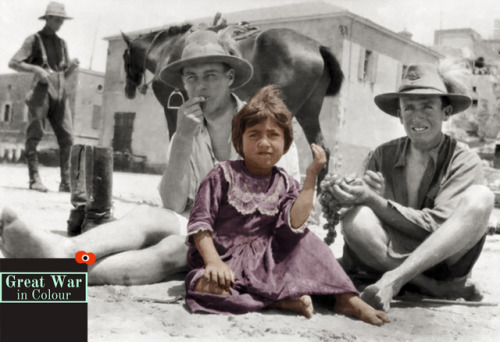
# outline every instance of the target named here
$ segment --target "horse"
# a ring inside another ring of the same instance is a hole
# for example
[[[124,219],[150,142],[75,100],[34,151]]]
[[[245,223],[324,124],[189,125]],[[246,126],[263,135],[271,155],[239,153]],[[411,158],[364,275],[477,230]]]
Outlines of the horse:
[[[251,63],[254,69],[254,76],[245,86],[234,90],[240,99],[247,101],[257,90],[266,85],[276,84],[281,91],[284,101],[302,128],[309,144],[314,143],[323,147],[329,161],[330,151],[325,145],[319,121],[319,116],[325,96],[333,96],[339,93],[344,76],[337,59],[331,50],[313,39],[293,30],[284,28],[263,30],[246,38],[237,40],[241,55]],[[140,35],[133,39],[122,33],[127,46],[123,54],[126,77],[125,93],[128,99],[134,99],[138,88],[144,93],[147,85],[145,73],[147,68],[155,76],[150,82],[155,95],[164,109],[170,137],[175,132],[177,119],[177,109],[169,109],[169,98],[174,91],[179,92],[159,80],[159,72],[168,64],[180,59],[185,39],[194,28],[190,23],[179,26],[172,26],[165,29]],[[328,163],[318,176],[318,186],[328,171]],[[215,31],[221,28],[213,26]]]

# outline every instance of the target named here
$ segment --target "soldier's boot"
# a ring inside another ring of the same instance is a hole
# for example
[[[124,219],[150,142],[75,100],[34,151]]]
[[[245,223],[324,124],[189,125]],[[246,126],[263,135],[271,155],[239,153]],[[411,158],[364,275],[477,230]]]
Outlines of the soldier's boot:
[[[70,183],[70,161],[71,145],[67,145],[65,146],[60,146],[59,156],[60,158],[60,168],[61,180],[59,188],[59,192],[71,192]]]
[[[85,218],[82,227],[82,233],[99,225],[109,221],[115,220],[112,214],[112,188],[113,166],[113,152],[112,148],[100,147],[93,147],[92,153],[87,153],[85,165],[86,169],[86,182],[87,202],[85,208]]]
[[[38,166],[38,159],[36,151],[32,151],[26,154],[28,168],[29,172],[29,189],[42,192],[47,192],[48,190],[43,184],[39,175]]]
[[[70,154],[70,170],[69,174],[71,195],[70,199],[73,209],[71,209],[67,224],[67,232],[68,236],[75,236],[80,234],[85,215],[85,207],[87,202],[86,177],[86,169],[85,165],[87,153],[92,153],[91,147],[83,145],[73,145]]]

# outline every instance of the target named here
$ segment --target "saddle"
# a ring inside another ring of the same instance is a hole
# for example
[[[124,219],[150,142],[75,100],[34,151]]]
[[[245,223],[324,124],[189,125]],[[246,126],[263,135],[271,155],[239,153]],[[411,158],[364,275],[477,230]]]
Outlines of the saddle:
[[[256,27],[251,25],[248,21],[244,21],[234,24],[227,24],[226,19],[222,18],[219,11],[215,16],[212,26],[206,29],[217,32],[222,31],[221,34],[228,34],[233,39],[237,41],[246,39],[254,36],[260,33],[262,31]]]
[[[231,38],[237,41],[239,40],[243,40],[254,36],[260,33],[262,31],[256,27],[252,26],[247,22],[240,22],[240,23],[228,25],[225,29],[224,27],[222,34],[229,34]]]

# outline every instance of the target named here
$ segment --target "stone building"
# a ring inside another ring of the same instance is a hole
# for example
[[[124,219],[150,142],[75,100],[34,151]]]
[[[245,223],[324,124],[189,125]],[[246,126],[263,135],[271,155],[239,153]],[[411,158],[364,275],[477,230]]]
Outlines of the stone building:
[[[461,58],[468,64],[472,74],[471,81],[473,104],[471,108],[463,113],[453,116],[448,125],[449,131],[459,139],[464,140],[474,145],[486,141],[496,139],[500,132],[500,40],[496,39],[487,40],[482,38],[479,33],[469,28],[458,29],[436,30],[434,39],[435,49],[446,55]]]
[[[0,75],[0,160],[18,161],[24,153],[25,133],[28,122],[28,109],[25,103],[25,98],[32,85],[33,75],[28,73],[14,73]],[[99,134],[103,123],[101,112],[104,77],[103,73],[88,70],[80,68],[67,79],[66,89],[68,94],[73,119],[75,143],[97,145],[99,141]],[[56,138],[48,121],[47,123],[47,132],[38,147],[41,152],[59,149]]]
[[[332,50],[340,62],[345,75],[345,80],[340,94],[333,98],[325,97],[320,117],[321,124],[327,145],[332,151],[333,165],[343,173],[354,172],[368,151],[383,142],[402,135],[404,131],[398,120],[382,112],[374,105],[373,96],[383,92],[394,91],[400,81],[405,66],[414,62],[424,62],[435,63],[442,57],[440,53],[413,41],[407,32],[399,34],[339,7],[319,1],[288,5],[223,14],[229,23],[246,21],[262,30],[273,28],[290,28],[313,38]],[[145,159],[148,168],[160,171],[167,160],[165,155],[169,140],[163,110],[150,91],[144,95],[138,93],[134,100],[127,100],[124,94],[125,77],[122,56],[126,46],[121,34],[107,38],[109,45],[104,87],[103,111],[104,127],[99,142],[105,146],[123,147],[125,141],[130,153]],[[296,124],[296,138],[301,159],[301,171],[305,170],[311,159],[311,153],[300,127]],[[211,23],[215,14],[219,9],[214,9],[214,13],[207,13],[207,18],[193,19],[192,23]],[[177,23],[171,23],[162,28],[126,33],[131,36],[163,29]],[[151,80],[153,74],[147,73],[147,81]]]

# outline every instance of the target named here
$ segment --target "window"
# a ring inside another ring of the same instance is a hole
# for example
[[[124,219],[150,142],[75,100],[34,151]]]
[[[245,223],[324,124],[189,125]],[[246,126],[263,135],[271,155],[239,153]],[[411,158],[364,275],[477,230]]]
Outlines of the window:
[[[114,135],[112,145],[114,151],[121,152],[131,152],[132,140],[132,135],[134,126],[134,122],[136,113],[132,112],[116,112],[115,116]]]
[[[377,53],[373,52],[373,51],[362,48],[360,51],[360,56],[358,73],[358,77],[360,81],[366,82],[375,83],[377,70],[378,57]]]
[[[100,128],[101,120],[101,106],[99,105],[93,105],[92,121],[91,124],[92,129],[98,129]]]
[[[373,53],[372,51],[366,50],[365,53],[364,61],[364,65],[363,72],[364,70],[363,78],[364,80],[368,80],[369,74],[369,72],[372,66],[371,67]]]
[[[2,121],[6,122],[10,122],[12,119],[12,107],[11,103],[7,103],[3,105],[2,112]]]

